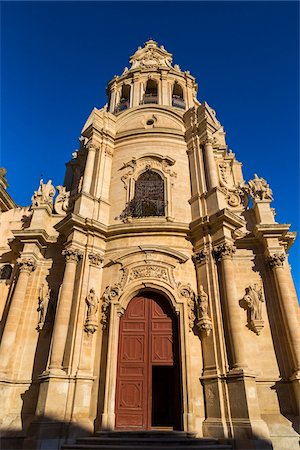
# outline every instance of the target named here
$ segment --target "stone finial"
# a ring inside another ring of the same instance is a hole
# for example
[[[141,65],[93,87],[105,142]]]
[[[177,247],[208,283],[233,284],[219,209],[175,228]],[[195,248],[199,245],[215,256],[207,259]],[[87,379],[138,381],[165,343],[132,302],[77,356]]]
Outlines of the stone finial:
[[[202,285],[200,285],[199,292],[199,294],[197,298],[197,315],[198,317],[197,328],[207,336],[209,336],[212,329],[212,322],[208,314],[208,295],[206,294]]]
[[[231,258],[236,251],[236,247],[232,244],[227,242],[224,243],[214,247],[212,253],[214,257],[217,262],[220,261],[225,258]]]
[[[286,257],[285,253],[275,253],[272,255],[266,257],[267,261],[271,268],[282,267],[286,258]]]
[[[264,298],[263,294],[262,287],[260,287],[256,284],[252,284],[245,288],[245,294],[243,298],[245,304],[248,311],[248,328],[255,332],[258,336],[259,335],[264,326],[264,322],[262,319],[262,303],[264,302]]]
[[[203,262],[207,261],[208,257],[208,252],[205,248],[197,252],[192,255],[192,259],[195,265],[196,264],[201,264]]]
[[[95,289],[91,288],[86,298],[87,309],[85,322],[84,329],[87,333],[88,334],[92,334],[97,330],[98,326],[97,315],[98,309],[99,299],[95,293]]]
[[[73,261],[73,262],[78,263],[82,257],[82,252],[78,249],[69,248],[62,251],[62,254],[65,258],[67,263],[68,262]]]
[[[34,260],[31,258],[22,258],[19,262],[20,272],[24,272],[29,273],[33,272],[36,268],[36,264]]]
[[[273,200],[272,191],[264,178],[260,178],[257,174],[254,174],[254,178],[248,182],[247,188],[248,192],[253,199],[258,200]]]
[[[38,190],[34,192],[34,193],[31,200],[32,200],[32,206],[34,207],[38,207],[44,205],[52,205],[53,201],[53,198],[56,192],[54,187],[52,184],[52,180],[47,180],[49,181],[45,184],[41,178]]]

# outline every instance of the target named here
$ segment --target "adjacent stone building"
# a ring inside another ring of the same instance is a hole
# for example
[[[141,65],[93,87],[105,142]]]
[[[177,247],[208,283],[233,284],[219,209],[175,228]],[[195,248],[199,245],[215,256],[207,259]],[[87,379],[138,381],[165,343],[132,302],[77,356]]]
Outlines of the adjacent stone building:
[[[156,427],[196,432],[200,436],[232,439],[236,448],[298,449],[297,416],[300,369],[300,336],[298,304],[286,254],[295,237],[288,225],[276,223],[271,205],[272,191],[264,179],[256,175],[248,182],[244,181],[241,164],[226,144],[224,130],[211,106],[196,99],[197,85],[194,77],[172,62],[172,55],[154,41],[150,40],[130,58],[130,66],[108,83],[108,104],[101,109],[94,108],[82,129],[79,148],[67,165],[64,185],[54,188],[51,181],[41,180],[30,207],[19,208],[12,201],[0,217],[0,311],[2,336],[0,350],[0,410],[3,446],[58,449],[62,443],[81,434],[103,429],[148,430]]]

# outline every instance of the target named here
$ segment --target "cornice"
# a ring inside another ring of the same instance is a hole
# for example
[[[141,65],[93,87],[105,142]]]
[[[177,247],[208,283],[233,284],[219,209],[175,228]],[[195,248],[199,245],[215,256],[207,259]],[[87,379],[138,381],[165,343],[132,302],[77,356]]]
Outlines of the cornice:
[[[19,242],[23,244],[28,243],[35,243],[39,246],[41,247],[45,247],[49,245],[57,242],[57,236],[51,236],[43,229],[25,229],[23,230],[12,230],[13,235]]]

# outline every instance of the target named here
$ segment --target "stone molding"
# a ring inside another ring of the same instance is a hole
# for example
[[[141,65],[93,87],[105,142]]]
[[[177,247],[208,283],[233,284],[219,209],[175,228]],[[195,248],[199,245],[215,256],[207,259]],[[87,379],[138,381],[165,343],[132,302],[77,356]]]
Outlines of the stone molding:
[[[67,263],[68,262],[73,262],[78,263],[82,257],[83,256],[81,251],[79,249],[73,248],[67,248],[69,249],[64,249],[62,252],[62,254],[65,258]]]
[[[233,254],[236,252],[236,248],[233,244],[226,242],[214,247],[212,253],[216,261],[217,262],[222,260],[223,259],[228,258],[232,258]]]
[[[277,252],[279,253],[275,253],[272,255],[267,256],[267,262],[270,266],[271,268],[282,267],[286,258],[286,257],[285,253],[281,253]]]
[[[20,273],[21,272],[30,273],[34,271],[36,268],[36,262],[31,258],[22,258],[19,262]]]

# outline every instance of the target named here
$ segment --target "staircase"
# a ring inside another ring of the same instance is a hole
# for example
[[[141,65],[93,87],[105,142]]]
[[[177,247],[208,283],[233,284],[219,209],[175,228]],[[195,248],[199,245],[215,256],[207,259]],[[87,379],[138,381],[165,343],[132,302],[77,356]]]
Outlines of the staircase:
[[[210,438],[196,438],[195,434],[179,431],[103,431],[95,433],[92,437],[78,438],[75,444],[66,444],[62,446],[62,450],[178,450],[232,450],[232,446],[220,442],[216,439]]]

